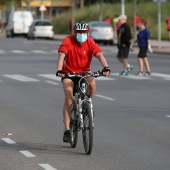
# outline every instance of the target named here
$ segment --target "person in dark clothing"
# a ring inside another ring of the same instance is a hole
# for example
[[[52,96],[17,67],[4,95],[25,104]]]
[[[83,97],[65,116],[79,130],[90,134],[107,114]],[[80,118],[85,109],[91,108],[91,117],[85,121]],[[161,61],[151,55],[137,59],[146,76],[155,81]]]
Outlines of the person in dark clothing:
[[[132,37],[130,27],[126,22],[127,18],[126,15],[120,15],[118,18],[121,25],[118,32],[118,52],[117,57],[118,61],[119,61],[123,64],[124,68],[124,70],[119,74],[122,75],[127,76],[129,72],[133,69],[133,66],[128,63],[127,59],[129,54],[130,46],[130,41]]]

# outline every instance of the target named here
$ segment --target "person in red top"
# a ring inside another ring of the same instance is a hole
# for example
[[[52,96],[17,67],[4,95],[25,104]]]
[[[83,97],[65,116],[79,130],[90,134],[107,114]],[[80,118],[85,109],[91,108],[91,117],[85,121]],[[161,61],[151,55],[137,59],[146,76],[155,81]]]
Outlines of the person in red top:
[[[57,64],[57,69],[56,76],[58,76],[62,78],[63,89],[64,91],[65,96],[65,100],[63,108],[63,114],[65,129],[63,139],[64,142],[69,142],[70,140],[70,131],[69,127],[71,114],[70,107],[72,103],[73,99],[74,78],[63,77],[67,74],[74,72],[80,73],[85,71],[89,71],[92,60],[92,56],[95,56],[99,61],[103,67],[102,71],[103,75],[107,76],[110,74],[110,70],[108,66],[107,62],[99,46],[95,43],[93,39],[89,37],[89,33],[90,29],[89,25],[86,23],[81,21],[81,22],[76,23],[74,27],[74,35],[67,36],[63,41],[61,45],[59,46],[58,51],[59,56]],[[94,96],[95,90],[96,88],[95,81],[94,77],[88,77],[87,79],[89,83],[88,95],[92,97]]]
[[[138,14],[136,12],[135,21],[136,26],[135,24],[136,27],[136,30],[139,31],[139,26],[140,18]],[[134,26],[134,18],[132,18],[131,23],[132,21],[132,26]]]
[[[169,39],[170,41],[170,15],[166,20],[167,28]]]

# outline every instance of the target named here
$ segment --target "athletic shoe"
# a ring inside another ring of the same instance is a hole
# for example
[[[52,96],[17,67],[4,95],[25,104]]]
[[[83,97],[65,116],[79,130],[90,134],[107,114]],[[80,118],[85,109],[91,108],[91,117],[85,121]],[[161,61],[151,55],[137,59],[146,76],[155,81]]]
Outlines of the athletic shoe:
[[[63,142],[69,143],[70,141],[70,130],[66,130],[64,133],[63,140]]]
[[[140,76],[144,76],[143,72],[140,71],[135,75]]]
[[[143,75],[147,76],[151,76],[151,72],[147,72]]]
[[[127,72],[129,73],[134,67],[135,66],[129,65],[131,66],[127,68]]]
[[[128,71],[123,71],[118,75],[127,76],[128,75]]]

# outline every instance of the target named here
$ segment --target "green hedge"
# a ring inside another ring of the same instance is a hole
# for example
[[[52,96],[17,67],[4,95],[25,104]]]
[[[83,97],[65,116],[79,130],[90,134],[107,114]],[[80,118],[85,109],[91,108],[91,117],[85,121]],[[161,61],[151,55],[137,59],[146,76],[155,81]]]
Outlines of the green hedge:
[[[158,3],[154,2],[149,2],[145,3],[141,3],[137,4],[137,12],[141,18],[145,18],[148,22],[147,26],[150,31],[152,40],[153,39],[157,39],[158,35]],[[83,21],[88,22],[94,20],[99,20],[99,11],[100,7],[99,4],[97,4],[91,6],[80,9],[74,11],[75,21]],[[71,11],[68,11],[58,15],[54,18],[53,19],[53,24],[55,33],[60,34],[68,34],[69,32],[69,19],[71,16]],[[168,39],[167,27],[165,22],[166,18],[170,15],[170,2],[165,2],[161,3],[161,24],[162,36],[161,34],[162,39]],[[120,15],[121,11],[121,7],[119,3],[115,4],[110,4],[107,3],[103,4],[103,20],[108,15],[111,19],[116,14]],[[133,16],[133,3],[128,3],[126,4],[125,5],[125,12],[128,18],[127,22],[131,25],[131,19]],[[132,34],[133,32],[133,27],[132,29]]]

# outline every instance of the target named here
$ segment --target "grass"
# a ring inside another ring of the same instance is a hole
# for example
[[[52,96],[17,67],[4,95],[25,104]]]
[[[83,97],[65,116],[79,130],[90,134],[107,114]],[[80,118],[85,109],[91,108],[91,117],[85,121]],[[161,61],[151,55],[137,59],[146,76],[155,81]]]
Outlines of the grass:
[[[153,39],[157,39],[158,37],[158,3],[154,2],[150,2],[137,4],[137,6],[136,10],[140,17],[146,19],[148,24],[147,23],[147,27],[150,31],[151,37]],[[100,8],[99,4],[96,4],[89,7],[86,7],[82,9],[78,9],[74,11],[74,18],[75,22],[78,21],[83,21],[88,22],[94,20],[99,20],[99,12]],[[54,29],[55,33],[62,34],[60,33],[67,34],[69,33],[69,19],[72,15],[71,11],[67,11],[67,12],[57,15],[53,20]],[[165,2],[161,3],[161,36],[164,40],[168,39],[167,27],[165,22],[167,17],[170,15],[170,2]],[[108,15],[111,19],[116,14],[120,15],[121,11],[121,7],[119,3],[115,4],[111,4],[105,3],[103,5],[103,20]],[[125,6],[125,14],[126,14],[128,18],[127,22],[131,25],[131,19],[133,16],[133,3],[126,3]],[[132,29],[132,34],[133,32],[133,27]]]

